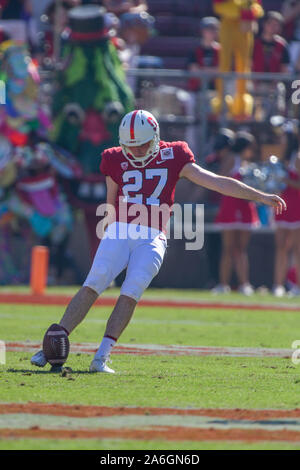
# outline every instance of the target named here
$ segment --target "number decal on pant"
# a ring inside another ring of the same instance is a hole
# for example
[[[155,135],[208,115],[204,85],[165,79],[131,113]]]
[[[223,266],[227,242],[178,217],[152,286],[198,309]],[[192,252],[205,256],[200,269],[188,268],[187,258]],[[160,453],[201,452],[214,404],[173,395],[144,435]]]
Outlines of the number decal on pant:
[[[142,189],[143,181],[143,175],[141,171],[137,170],[130,170],[123,173],[123,183],[129,183],[123,186],[123,193],[126,201],[131,203],[142,204],[143,202],[143,194],[136,194],[133,196],[129,196],[129,192],[136,192],[136,193]],[[146,200],[146,205],[160,205],[160,201],[159,197],[166,184],[168,175],[168,169],[164,168],[156,168],[152,169],[145,169],[145,180],[151,180],[155,178],[155,177],[159,177],[159,180],[152,193]],[[132,180],[132,182],[128,181]]]

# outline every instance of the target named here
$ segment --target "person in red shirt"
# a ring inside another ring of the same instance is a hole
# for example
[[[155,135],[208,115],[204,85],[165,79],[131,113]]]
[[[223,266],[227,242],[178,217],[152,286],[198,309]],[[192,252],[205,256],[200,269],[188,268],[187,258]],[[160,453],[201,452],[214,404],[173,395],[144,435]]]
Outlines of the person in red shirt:
[[[264,73],[288,73],[290,65],[290,57],[287,43],[285,39],[280,35],[283,27],[283,18],[281,14],[271,10],[267,15],[262,26],[262,32],[256,37],[254,45],[252,71]],[[257,119],[262,120],[266,119],[270,116],[276,114],[284,114],[286,111],[286,84],[277,80],[272,81],[254,80],[254,86],[257,94],[256,103],[256,113]]]
[[[159,125],[153,114],[143,110],[136,110],[125,115],[120,125],[119,132],[120,147],[104,150],[100,168],[106,176],[107,190],[107,221],[103,223],[107,227],[101,240],[90,271],[84,284],[69,304],[60,322],[60,327],[65,333],[63,341],[68,344],[68,336],[84,318],[97,298],[123,269],[127,268],[126,276],[121,288],[121,293],[109,318],[104,336],[90,367],[90,372],[100,372],[115,373],[107,364],[112,348],[131,319],[138,301],[160,268],[165,254],[167,242],[165,233],[166,223],[174,202],[175,185],[180,178],[186,178],[196,184],[229,196],[254,200],[264,204],[270,205],[280,212],[285,208],[285,203],[280,197],[258,191],[234,179],[217,175],[202,168],[196,164],[194,156],[186,142],[167,142],[160,140]],[[47,359],[43,351],[39,351],[31,359],[32,364],[42,367],[46,365]],[[164,208],[163,221],[157,221],[156,217],[159,208]],[[137,212],[144,212],[143,220],[136,223]],[[125,223],[124,214],[128,217]]]
[[[285,22],[284,27],[284,35],[285,39],[289,42],[289,50],[292,68],[292,70],[299,72],[300,50],[300,2],[297,0],[284,0],[282,7],[282,14]]]
[[[219,65],[219,57],[220,45],[218,41],[219,31],[219,20],[214,17],[205,17],[200,21],[201,37],[198,45],[188,57],[187,67],[189,71],[210,70],[217,70]],[[201,87],[201,83],[199,79],[195,78],[191,78],[188,83],[188,87],[190,91],[198,91]],[[214,88],[213,83],[210,87]]]
[[[219,27],[220,23],[218,19],[214,17],[205,17],[200,22],[200,37],[198,46],[189,54],[187,61],[187,70],[193,72],[198,72],[201,70],[217,71],[219,64],[219,59],[220,45],[218,41],[219,35]],[[189,91],[189,98],[187,101],[187,112],[197,120],[199,117],[199,109],[202,105],[202,101],[203,99],[207,100],[207,89],[203,92],[205,96],[200,97],[199,93],[201,90],[201,80],[197,78],[191,77],[187,83],[187,88]],[[185,137],[193,150],[197,148],[198,136],[198,125],[194,125],[187,128]],[[215,86],[215,80],[211,80],[209,84],[209,101],[213,97]]]
[[[290,59],[287,43],[284,38],[280,36],[284,20],[281,14],[274,11],[267,12],[267,14],[263,24],[261,34],[255,39],[253,57],[253,64],[252,68],[253,72],[278,73],[287,73],[289,69]]]
[[[251,234],[251,228],[255,227],[259,225],[259,219],[256,207],[253,202],[242,199],[237,199],[227,195],[222,195],[221,201],[216,221],[222,232],[222,254],[220,264],[220,284],[213,289],[213,293],[225,293],[230,292],[230,282],[233,266],[237,274],[239,285],[239,292],[249,296],[253,293],[253,289],[249,282],[249,273],[247,249]],[[255,145],[255,140],[253,135],[247,132],[239,131],[236,135],[235,143],[232,148],[232,153],[227,159],[222,169],[223,174],[238,180],[242,180],[242,169],[247,167],[254,155]]]

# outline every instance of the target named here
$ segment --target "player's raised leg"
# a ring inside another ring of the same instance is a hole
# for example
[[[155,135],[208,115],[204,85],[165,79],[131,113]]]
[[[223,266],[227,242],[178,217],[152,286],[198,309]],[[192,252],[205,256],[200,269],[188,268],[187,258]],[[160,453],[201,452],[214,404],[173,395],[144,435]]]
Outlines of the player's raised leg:
[[[69,335],[81,322],[84,319],[97,298],[110,284],[127,265],[129,257],[129,250],[127,240],[118,240],[106,237],[100,243],[90,271],[84,284],[70,302],[60,322],[62,329]],[[43,367],[48,363],[43,351],[40,351],[30,358],[32,364],[39,367]]]

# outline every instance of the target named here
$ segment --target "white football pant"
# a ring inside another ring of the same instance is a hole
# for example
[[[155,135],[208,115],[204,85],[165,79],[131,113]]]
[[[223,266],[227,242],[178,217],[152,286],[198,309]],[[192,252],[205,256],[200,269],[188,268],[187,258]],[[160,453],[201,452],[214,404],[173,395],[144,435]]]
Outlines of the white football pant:
[[[89,287],[95,291],[100,295],[123,270],[127,267],[126,277],[121,287],[121,294],[132,298],[138,301],[153,279],[158,273],[162,264],[167,245],[167,242],[165,234],[156,229],[152,229],[134,224],[128,224],[121,222],[115,222],[106,229],[103,239],[101,240],[90,271],[83,285]]]

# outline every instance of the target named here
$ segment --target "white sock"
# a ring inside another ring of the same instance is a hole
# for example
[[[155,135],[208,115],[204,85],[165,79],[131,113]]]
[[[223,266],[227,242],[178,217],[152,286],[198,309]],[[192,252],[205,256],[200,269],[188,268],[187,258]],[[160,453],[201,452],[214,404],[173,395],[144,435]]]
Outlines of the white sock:
[[[112,337],[104,336],[97,352],[96,353],[95,358],[98,359],[101,357],[108,357],[110,354],[111,350],[116,343],[116,340],[115,340],[111,338]]]

